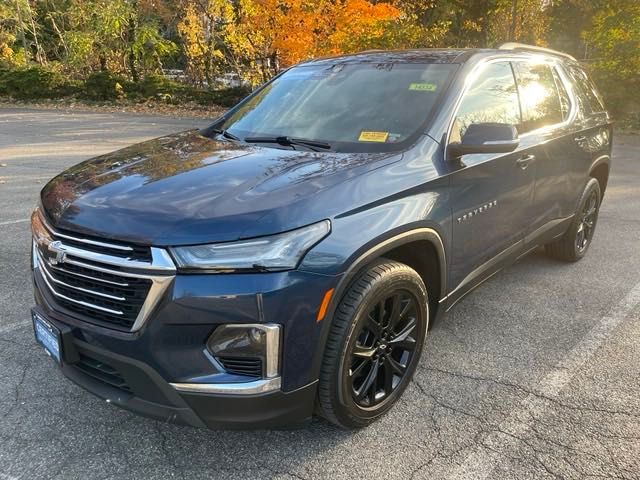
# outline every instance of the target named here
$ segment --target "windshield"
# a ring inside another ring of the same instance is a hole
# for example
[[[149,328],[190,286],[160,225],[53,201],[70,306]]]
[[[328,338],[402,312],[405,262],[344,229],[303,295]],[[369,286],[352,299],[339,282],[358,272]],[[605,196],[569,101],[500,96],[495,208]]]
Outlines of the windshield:
[[[415,141],[422,132],[437,100],[441,95],[455,66],[447,64],[399,64],[337,63],[332,65],[304,65],[292,68],[267,85],[255,95],[231,111],[221,128],[242,139],[254,137],[285,137],[326,142],[335,151],[369,152],[398,150]]]

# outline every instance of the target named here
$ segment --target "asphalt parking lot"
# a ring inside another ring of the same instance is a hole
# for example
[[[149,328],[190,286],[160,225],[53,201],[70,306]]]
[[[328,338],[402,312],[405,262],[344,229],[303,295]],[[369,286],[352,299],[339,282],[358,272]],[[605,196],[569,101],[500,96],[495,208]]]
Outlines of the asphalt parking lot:
[[[567,265],[549,259],[537,251],[491,279],[465,299],[431,331],[416,378],[394,411],[369,428],[355,433],[340,431],[318,419],[304,429],[287,431],[215,432],[176,426],[138,417],[105,403],[66,380],[33,340],[29,312],[33,300],[29,269],[29,215],[46,180],[80,160],[149,138],[207,123],[163,117],[0,108],[0,420],[0,480],[26,479],[197,478],[231,479],[398,478],[407,479],[640,478],[640,204],[640,135],[615,137],[614,165],[592,247],[583,262]]]

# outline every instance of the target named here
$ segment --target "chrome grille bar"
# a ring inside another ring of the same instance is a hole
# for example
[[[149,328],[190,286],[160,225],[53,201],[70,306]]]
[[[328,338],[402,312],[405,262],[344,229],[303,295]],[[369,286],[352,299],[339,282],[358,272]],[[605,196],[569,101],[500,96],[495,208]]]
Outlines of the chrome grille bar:
[[[46,275],[41,275],[41,277],[47,285],[49,289],[55,296],[63,299],[67,301],[81,305],[90,308],[102,311],[108,313],[116,315],[123,315],[123,312],[110,309],[72,298],[58,292],[49,282]]]
[[[95,246],[128,252],[133,252],[134,249],[130,247],[114,244],[78,237],[72,236],[67,234],[63,234],[55,230],[47,224],[44,224],[49,231],[54,237],[59,238],[70,240],[77,242]]]
[[[99,282],[116,286],[124,287],[128,287],[129,285],[128,283],[118,282],[113,281],[91,276],[70,270],[62,269],[47,262],[47,268],[50,270],[55,270],[78,277],[81,277],[92,281]],[[96,268],[94,267],[91,269],[96,270]],[[66,263],[71,263],[70,261]]]
[[[59,280],[53,277],[48,268],[48,263],[42,257],[39,251],[37,251],[38,258],[43,271],[48,278],[53,282],[68,288],[84,292],[93,295],[118,301],[126,301],[126,297],[120,297],[91,290],[80,287],[75,286]]]

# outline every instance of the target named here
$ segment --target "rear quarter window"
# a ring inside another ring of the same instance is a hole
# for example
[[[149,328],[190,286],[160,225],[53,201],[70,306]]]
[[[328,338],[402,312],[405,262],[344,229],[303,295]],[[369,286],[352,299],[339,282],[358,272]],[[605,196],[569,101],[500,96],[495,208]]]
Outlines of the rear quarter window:
[[[586,110],[586,113],[597,113],[605,111],[604,103],[594,84],[585,71],[580,67],[576,65],[572,65],[567,68],[574,83],[574,88],[583,105]]]

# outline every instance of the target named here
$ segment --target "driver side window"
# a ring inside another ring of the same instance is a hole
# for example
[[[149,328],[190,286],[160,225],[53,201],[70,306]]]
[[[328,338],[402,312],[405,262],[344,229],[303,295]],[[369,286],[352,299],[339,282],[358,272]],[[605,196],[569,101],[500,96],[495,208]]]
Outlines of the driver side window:
[[[489,63],[481,70],[464,95],[458,109],[449,140],[449,143],[460,142],[468,126],[474,123],[504,123],[519,126],[521,117],[517,90],[512,69],[509,62]]]

